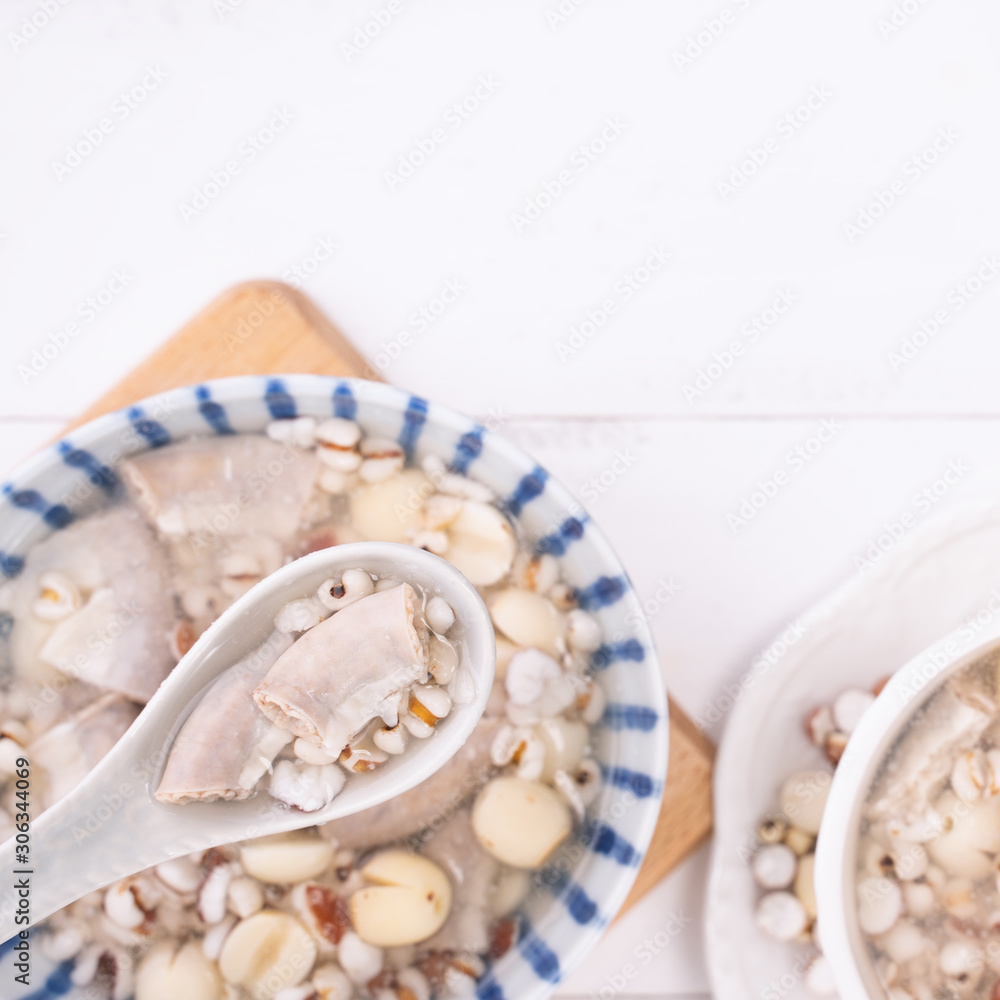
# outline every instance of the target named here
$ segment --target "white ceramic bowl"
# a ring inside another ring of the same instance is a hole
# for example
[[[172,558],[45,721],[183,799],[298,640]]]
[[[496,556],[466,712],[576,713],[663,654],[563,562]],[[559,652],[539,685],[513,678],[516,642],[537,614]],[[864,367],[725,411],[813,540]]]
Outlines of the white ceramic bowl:
[[[823,950],[831,966],[841,1000],[885,1000],[885,992],[879,983],[858,923],[856,901],[856,873],[859,826],[866,799],[884,760],[912,718],[949,677],[1000,647],[1000,625],[993,624],[978,632],[966,625],[932,645],[896,671],[852,735],[846,751],[835,772],[817,844],[815,876],[819,931]]]
[[[576,588],[580,603],[599,618],[607,641],[593,657],[594,672],[605,691],[608,707],[597,729],[595,752],[604,773],[604,787],[573,842],[565,845],[535,879],[536,885],[522,911],[523,931],[516,947],[501,958],[480,981],[477,995],[485,1000],[536,1000],[545,996],[589,952],[626,897],[656,825],[668,764],[668,721],[664,688],[643,610],[617,557],[571,494],[515,446],[461,414],[384,384],[311,375],[235,377],[178,389],[90,422],[29,460],[3,485],[0,503],[0,574],[15,575],[25,552],[36,541],[65,524],[115,483],[114,466],[122,457],[192,435],[262,431],[270,420],[297,415],[343,416],[357,419],[367,432],[397,439],[410,455],[437,454],[456,471],[467,472],[493,489],[526,539],[559,559],[565,580]],[[70,967],[45,971],[36,948],[34,983],[49,982],[32,1000],[70,995]],[[9,954],[0,967],[4,983],[12,983]]]

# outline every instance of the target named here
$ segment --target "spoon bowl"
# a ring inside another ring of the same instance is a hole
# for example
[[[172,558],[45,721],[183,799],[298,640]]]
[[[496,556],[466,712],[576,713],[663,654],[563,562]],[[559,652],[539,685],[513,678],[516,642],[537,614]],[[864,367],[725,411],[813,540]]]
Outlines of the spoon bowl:
[[[263,579],[220,615],[178,663],[119,742],[74,790],[28,824],[27,844],[12,837],[0,849],[4,870],[16,872],[0,893],[0,941],[4,941],[84,895],[164,861],[212,847],[317,825],[376,806],[422,782],[451,758],[471,735],[490,696],[496,663],[495,639],[488,611],[476,589],[459,571],[437,555],[399,543],[359,542],[330,547],[295,560]],[[274,633],[274,619],[287,602],[313,595],[325,580],[359,568],[415,584],[430,595],[439,595],[454,609],[465,692],[427,740],[412,740],[403,754],[392,758],[373,772],[352,775],[338,795],[324,808],[309,813],[284,805],[263,791],[241,801],[190,802],[182,805],[156,801],[154,795],[175,738],[202,693],[222,673],[258,648]],[[29,908],[25,910],[16,882],[27,881]],[[24,846],[27,850],[27,864],[15,863]]]

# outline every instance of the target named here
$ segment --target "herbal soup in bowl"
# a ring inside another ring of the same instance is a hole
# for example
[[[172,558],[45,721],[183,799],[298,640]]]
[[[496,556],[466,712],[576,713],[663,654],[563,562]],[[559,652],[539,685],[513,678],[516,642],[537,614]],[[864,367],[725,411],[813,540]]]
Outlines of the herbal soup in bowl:
[[[842,998],[882,1000],[995,1000],[1000,994],[1000,629],[976,637],[965,627],[924,652],[893,676],[854,732],[833,781],[819,837],[816,872],[820,938]]]
[[[13,835],[18,812],[36,815],[78,783],[124,732],[183,652],[219,613],[261,578],[300,554],[348,541],[375,540],[408,543],[443,556],[476,585],[490,610],[497,636],[497,681],[485,714],[465,748],[424,784],[376,808],[308,830],[178,858],[90,895],[52,916],[28,941],[4,944],[8,966],[31,952],[31,984],[22,995],[159,1000],[390,998],[544,996],[588,950],[625,898],[656,822],[667,765],[667,725],[663,687],[641,608],[618,561],[573,498],[519,450],[463,416],[390,387],[356,380],[294,375],[224,379],[168,393],[88,424],[25,464],[5,485],[0,527],[3,686],[0,696],[0,838]],[[428,673],[378,706],[377,719],[343,748],[285,739],[236,792],[267,786],[285,809],[328,796],[345,772],[375,768],[410,741],[429,738],[453,696],[457,663],[447,608],[423,607]],[[307,606],[291,607],[275,625],[295,642],[326,615],[381,592],[379,580],[345,575]],[[154,794],[165,776],[162,760],[136,774],[140,794]],[[17,796],[23,760],[30,761],[29,810]],[[181,789],[202,791],[196,774]]]

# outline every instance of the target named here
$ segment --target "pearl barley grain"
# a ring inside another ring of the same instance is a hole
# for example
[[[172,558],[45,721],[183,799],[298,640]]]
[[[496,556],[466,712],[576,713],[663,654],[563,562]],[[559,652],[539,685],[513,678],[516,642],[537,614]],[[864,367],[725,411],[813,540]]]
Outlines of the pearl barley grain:
[[[210,926],[221,921],[225,916],[227,907],[228,889],[234,871],[231,866],[223,864],[212,869],[201,888],[198,899],[198,912],[204,922]]]
[[[983,953],[981,949],[970,941],[962,939],[948,941],[941,950],[939,956],[939,962],[941,970],[947,977],[969,977],[981,971],[983,963]]]
[[[988,781],[988,767],[985,754],[980,750],[971,750],[961,755],[954,765],[951,776],[951,786],[960,799],[969,803],[975,802],[983,797]]]
[[[833,703],[832,710],[833,718],[838,731],[849,735],[854,731],[864,714],[875,701],[875,697],[870,692],[858,689],[848,689],[840,694]]]
[[[881,939],[881,946],[890,959],[899,964],[903,964],[921,955],[926,949],[928,943],[919,929],[911,920],[901,920]]]
[[[383,969],[384,954],[381,948],[364,941],[359,935],[352,931],[346,931],[341,939],[338,950],[338,956],[341,967],[354,984],[364,984],[371,980]]]
[[[325,420],[315,428],[315,438],[320,445],[334,449],[345,450],[354,449],[360,440],[361,436],[361,427],[353,421],[344,418],[334,417]]]
[[[901,914],[903,906],[902,894],[898,884],[886,878],[870,877],[861,881],[857,886],[859,924],[865,933],[871,935],[883,934],[891,929]]]
[[[455,621],[454,612],[448,603],[436,594],[428,601],[425,613],[427,624],[436,632],[443,636],[451,628]]]
[[[791,885],[795,877],[798,861],[794,852],[782,843],[763,848],[754,858],[752,864],[753,875],[758,885],[767,890],[785,889]]]
[[[805,977],[805,984],[808,991],[814,996],[824,998],[837,996],[837,990],[832,971],[828,961],[823,955],[818,955],[810,963],[806,970]]]
[[[387,754],[396,755],[402,754],[406,748],[408,740],[408,729],[398,724],[394,727],[386,727],[376,731],[372,737],[374,745]]]
[[[936,897],[933,889],[929,884],[909,882],[903,885],[902,890],[907,911],[914,917],[921,918],[930,915],[936,905]]]
[[[168,886],[180,893],[194,893],[199,887],[202,880],[202,875],[197,865],[188,857],[181,857],[160,863],[154,870],[156,876]]]
[[[572,649],[585,653],[594,652],[599,648],[603,640],[603,631],[597,619],[588,612],[578,608],[570,611],[567,616],[567,641]]]
[[[137,928],[145,921],[146,916],[143,910],[139,907],[130,881],[126,880],[109,887],[104,896],[104,910],[108,917],[122,928],[133,929]]]
[[[228,907],[237,917],[245,918],[262,909],[264,904],[264,897],[260,884],[255,880],[247,876],[241,876],[232,880],[228,889]]]
[[[808,924],[808,919],[805,909],[795,896],[785,891],[767,893],[758,903],[755,919],[758,929],[767,936],[775,940],[788,942],[796,939],[804,932]]]
[[[339,966],[332,964],[326,964],[316,969],[311,980],[310,984],[318,994],[318,1000],[351,1000],[354,994],[351,981]]]
[[[780,794],[780,803],[782,812],[795,827],[813,835],[818,834],[831,783],[831,775],[824,771],[803,771],[791,775],[783,784]]]
[[[331,611],[338,611],[374,593],[375,586],[371,576],[366,571],[359,569],[354,569],[343,572],[340,582],[332,579],[324,582],[318,590],[316,595],[321,604]]]

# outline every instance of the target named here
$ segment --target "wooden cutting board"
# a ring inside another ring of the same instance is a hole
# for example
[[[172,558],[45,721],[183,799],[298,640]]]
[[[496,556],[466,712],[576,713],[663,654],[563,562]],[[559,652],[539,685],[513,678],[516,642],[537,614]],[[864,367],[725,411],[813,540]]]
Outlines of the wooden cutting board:
[[[211,378],[250,374],[305,373],[378,379],[380,375],[304,295],[279,282],[255,281],[235,286],[216,299],[200,314],[82,415],[78,423],[126,406],[139,399]],[[711,778],[714,747],[682,710],[671,703],[669,775],[658,826],[625,908],[637,901],[709,835],[712,824]]]

